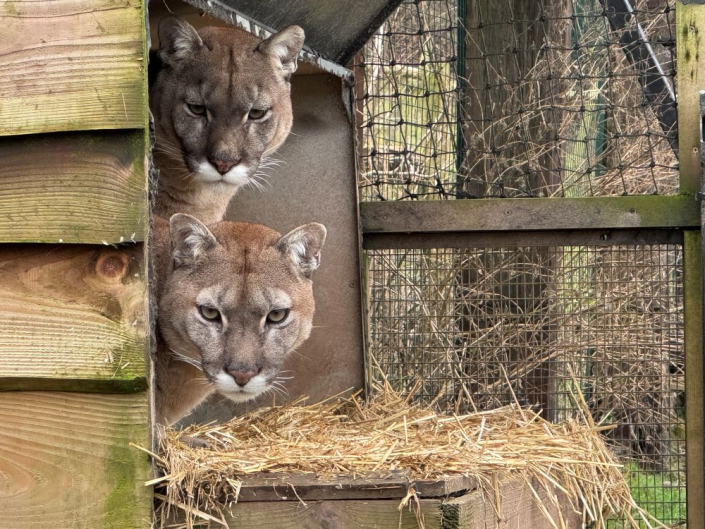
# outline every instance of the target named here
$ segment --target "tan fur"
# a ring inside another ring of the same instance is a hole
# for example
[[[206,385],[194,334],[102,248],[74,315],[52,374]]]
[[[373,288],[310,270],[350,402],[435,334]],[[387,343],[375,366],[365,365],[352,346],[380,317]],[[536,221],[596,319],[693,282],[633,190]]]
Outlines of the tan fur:
[[[160,45],[156,75],[150,87],[150,107],[155,120],[156,143],[154,150],[154,162],[159,174],[155,213],[165,218],[180,212],[191,214],[207,224],[221,220],[232,197],[243,186],[258,185],[259,171],[287,137],[292,127],[292,113],[290,97],[290,76],[296,68],[296,58],[303,45],[304,33],[298,26],[290,26],[262,42],[248,33],[232,28],[204,28],[198,31],[178,17],[167,17],[161,21],[159,28]],[[262,109],[268,110],[262,119],[253,119],[254,113]],[[235,163],[223,174],[219,162]],[[203,114],[193,113],[194,108],[203,110]]]
[[[265,226],[254,224],[222,222],[206,227],[187,215],[174,215],[170,223],[155,216],[152,243],[157,277],[158,311],[158,346],[156,362],[156,420],[163,424],[171,424],[184,416],[216,390],[235,401],[245,401],[272,390],[286,355],[301,345],[310,334],[315,307],[310,276],[320,261],[320,250],[325,239],[325,228],[319,224],[304,225],[283,236]],[[240,370],[260,368],[262,372],[242,387],[235,387],[226,370],[235,366]],[[197,308],[207,300],[222,314],[221,325],[205,319]],[[273,309],[290,308],[289,316],[281,325],[268,322],[265,316]],[[291,300],[287,307],[280,306],[285,298]],[[256,386],[248,390],[258,377],[262,377]]]

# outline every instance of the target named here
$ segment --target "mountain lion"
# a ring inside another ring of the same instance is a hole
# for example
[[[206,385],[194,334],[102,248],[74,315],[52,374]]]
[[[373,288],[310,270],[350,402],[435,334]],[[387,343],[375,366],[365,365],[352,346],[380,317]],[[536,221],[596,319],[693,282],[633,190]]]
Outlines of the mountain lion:
[[[160,45],[155,62],[151,67],[154,78],[150,88],[150,108],[155,120],[156,141],[153,155],[155,166],[160,172],[154,213],[165,218],[179,212],[192,214],[207,224],[222,220],[229,202],[238,189],[248,184],[258,186],[258,168],[267,166],[268,157],[282,144],[290,132],[292,124],[292,113],[290,96],[290,77],[296,69],[298,55],[302,48],[305,35],[299,26],[290,26],[262,41],[246,32],[230,28],[209,27],[198,30],[174,15],[161,20],[158,30]]]
[[[170,425],[184,416],[211,394],[218,392],[236,402],[247,401],[277,388],[281,381],[278,377],[285,357],[303,343],[311,333],[314,304],[311,275],[319,267],[321,250],[326,238],[326,228],[317,222],[303,225],[282,236],[274,230],[258,224],[220,222],[208,227],[189,215],[177,214],[168,221],[155,217],[153,236],[158,299],[156,377],[156,421]]]

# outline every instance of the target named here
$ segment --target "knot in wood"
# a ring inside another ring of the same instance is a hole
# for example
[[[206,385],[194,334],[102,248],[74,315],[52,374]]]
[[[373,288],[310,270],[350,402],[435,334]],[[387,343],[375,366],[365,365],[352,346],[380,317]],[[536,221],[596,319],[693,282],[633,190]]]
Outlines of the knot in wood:
[[[110,281],[119,281],[125,276],[128,266],[128,257],[123,253],[115,251],[108,251],[101,254],[96,263],[96,270],[99,276]]]

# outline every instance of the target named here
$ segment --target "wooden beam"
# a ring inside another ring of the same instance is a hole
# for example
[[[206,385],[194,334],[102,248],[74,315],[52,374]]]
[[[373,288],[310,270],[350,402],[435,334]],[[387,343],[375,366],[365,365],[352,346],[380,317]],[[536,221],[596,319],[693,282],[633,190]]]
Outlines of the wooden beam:
[[[364,236],[363,248],[368,250],[383,249],[415,249],[460,248],[523,247],[570,246],[601,246],[670,244],[683,245],[683,232],[675,229],[655,229],[617,230],[605,229],[603,230],[527,231],[502,233],[501,237],[495,232],[411,233],[369,233]]]
[[[495,497],[477,489],[462,495],[448,498],[421,499],[419,505],[426,529],[485,529],[491,527],[519,529],[545,529],[551,527],[579,527],[582,515],[575,512],[571,503],[563,494],[554,489],[546,490],[534,478],[530,483],[555,525],[551,524],[538,504],[527,482],[519,477],[501,483]],[[311,501],[299,496],[290,497],[285,501],[239,501],[225,510],[225,521],[232,527],[267,529],[374,527],[378,529],[416,529],[421,527],[413,499],[406,508],[399,509],[401,498],[385,499],[360,499],[355,496],[363,487],[356,487],[354,491],[339,490],[335,499],[320,501]],[[183,513],[179,513],[169,522],[184,523]],[[438,482],[440,491],[454,480],[443,480]],[[295,482],[300,483],[306,480],[305,476],[289,476]]]
[[[79,0],[48,2],[29,0],[0,1],[0,24],[2,31],[0,42],[0,136],[55,131],[132,128],[144,128],[147,122],[146,45],[143,1],[137,0]]]
[[[694,196],[686,195],[670,196],[645,196],[521,199],[493,199],[430,201],[369,202],[361,204],[361,220],[363,233],[419,233],[477,231],[491,232],[595,229],[699,227],[700,223],[699,203]]]
[[[13,242],[116,243],[126,241],[144,241],[148,226],[148,192],[145,171],[145,141],[143,132],[113,132],[99,133],[29,136],[0,140],[0,242]]]
[[[684,255],[684,282],[686,409],[687,524],[689,529],[705,529],[705,471],[703,467],[705,459],[703,440],[704,431],[703,344],[702,232],[688,230],[685,234]],[[679,152],[679,175],[681,192],[694,193],[701,191],[703,172],[701,147],[702,143],[700,91],[705,85],[705,39],[699,33],[705,30],[705,6],[701,1],[691,2],[676,1],[676,32]]]
[[[400,499],[405,497],[410,485],[408,477],[404,473],[392,474],[393,475],[361,479],[349,476],[344,476],[319,479],[309,474],[295,474],[291,475],[265,474],[244,477],[237,502],[305,501],[369,499]]]
[[[479,485],[476,479],[464,476],[450,476],[444,479],[417,481],[412,481],[406,472],[399,471],[378,476],[368,476],[364,477],[345,475],[321,478],[308,474],[278,474],[266,473],[244,476],[237,502],[291,501],[295,500],[302,501],[373,499],[401,499],[407,496],[408,490],[412,487],[421,498],[441,498],[475,489]]]
[[[701,231],[687,230],[684,235],[684,313],[685,319],[684,338],[685,360],[686,444],[687,516],[689,529],[703,529],[705,525],[705,492],[704,401],[705,395],[703,385],[703,305],[701,239]]]
[[[58,393],[8,392],[0,395],[0,526],[14,529],[56,528],[67,529],[138,529],[151,527],[151,490],[143,485],[151,476],[150,462],[145,454],[129,446],[130,442],[149,447],[148,398],[145,393],[126,395],[97,395]]]
[[[684,193],[695,193],[700,191],[701,165],[700,99],[699,92],[705,85],[705,39],[698,33],[705,30],[705,6],[700,2],[688,2],[676,1],[676,33],[678,108],[679,166],[680,190]],[[704,72],[701,80],[700,71]]]
[[[85,246],[7,245],[0,248],[0,391],[29,389],[36,390],[109,391],[130,392],[144,389],[147,384],[145,363],[148,349],[147,328],[147,302],[141,244],[122,249]]]
[[[423,516],[424,529],[442,529],[441,500],[419,500],[420,513],[416,513],[416,505],[412,499],[409,506],[399,509],[400,499],[390,500],[365,500],[302,502],[298,501],[274,502],[247,502],[234,504],[224,517],[229,527],[253,529],[310,529],[333,528],[420,529],[421,525],[417,516]],[[183,523],[183,516],[179,514],[168,522]]]

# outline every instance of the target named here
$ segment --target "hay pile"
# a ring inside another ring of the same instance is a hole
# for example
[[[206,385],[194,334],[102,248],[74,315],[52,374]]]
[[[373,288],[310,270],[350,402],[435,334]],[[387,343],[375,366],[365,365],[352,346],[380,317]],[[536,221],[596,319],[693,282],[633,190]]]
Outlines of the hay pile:
[[[600,433],[605,428],[595,425],[588,414],[559,425],[546,422],[536,414],[517,405],[460,416],[441,416],[428,409],[411,405],[388,387],[367,404],[357,396],[304,406],[302,398],[289,405],[263,408],[219,425],[194,425],[183,431],[168,430],[162,439],[160,455],[153,456],[164,475],[147,484],[159,484],[162,524],[172,508],[185,510],[190,523],[197,519],[222,520],[222,511],[237,499],[242,478],[249,474],[263,472],[314,473],[321,477],[350,473],[358,477],[404,469],[415,479],[432,479],[457,474],[475,476],[489,497],[502,491],[496,489],[497,479],[534,479],[549,490],[555,487],[564,492],[591,527],[605,527],[607,518],[614,514],[627,520],[625,527],[639,528],[638,518],[648,527],[660,526],[636,506],[616,460],[607,448]],[[210,448],[190,448],[179,439],[182,434],[208,442]],[[553,527],[565,526],[559,520],[553,520]],[[585,409],[584,400],[578,395],[580,409]],[[538,500],[537,490],[531,488],[533,497]]]

